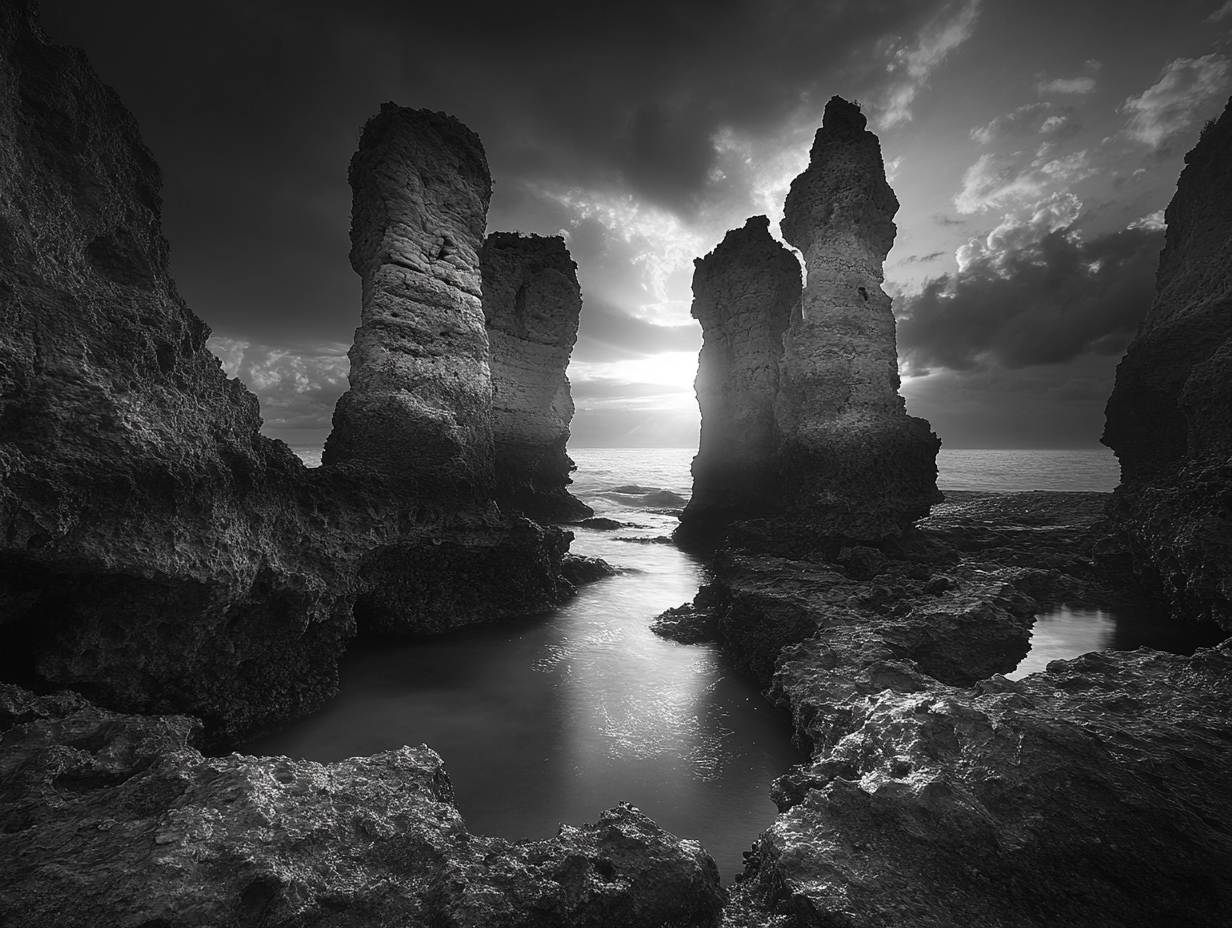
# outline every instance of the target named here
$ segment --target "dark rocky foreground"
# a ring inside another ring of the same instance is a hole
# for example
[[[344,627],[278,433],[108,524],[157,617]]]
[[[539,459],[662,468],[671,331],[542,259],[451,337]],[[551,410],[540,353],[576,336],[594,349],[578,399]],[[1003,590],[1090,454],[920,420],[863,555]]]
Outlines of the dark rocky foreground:
[[[1151,603],[1102,517],[1104,494],[1038,493],[997,495],[960,493],[938,508],[893,552],[851,546],[832,559],[766,552],[776,539],[773,525],[749,526],[742,547],[729,547],[715,559],[715,579],[689,608],[664,617],[662,632],[691,641],[714,634],[732,657],[765,683],[772,698],[793,717],[798,744],[814,759],[777,780],[771,794],[782,812],[753,848],[724,918],[727,926],[882,926],[1223,925],[1232,915],[1232,767],[1232,643],[1187,657],[1146,650],[1090,654],[1015,682],[1003,678],[1027,652],[1033,614],[1060,603],[1102,606]]]
[[[470,835],[452,802],[452,787],[439,757],[424,745],[326,765],[283,758],[205,757],[190,743],[200,724],[189,717],[128,715],[102,710],[69,693],[39,698],[15,686],[0,684],[0,862],[0,913],[6,928],[60,926],[365,926],[380,925],[536,928],[650,928],[717,925],[725,896],[714,862],[696,842],[676,839],[629,805],[604,812],[594,825],[563,826],[555,839],[518,843]]]

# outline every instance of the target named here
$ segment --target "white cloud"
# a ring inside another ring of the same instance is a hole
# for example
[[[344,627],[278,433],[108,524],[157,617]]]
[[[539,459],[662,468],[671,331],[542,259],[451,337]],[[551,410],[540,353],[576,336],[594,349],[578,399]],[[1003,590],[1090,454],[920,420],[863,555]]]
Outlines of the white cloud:
[[[1232,0],[1229,0],[1203,21],[1209,23],[1214,23],[1218,22],[1232,12]]]
[[[1163,230],[1166,226],[1164,210],[1161,209],[1131,222],[1126,228],[1130,229]]]
[[[1024,220],[1011,213],[1007,213],[1000,224],[983,239],[973,238],[957,250],[956,259],[960,272],[978,261],[994,269],[1002,266],[1006,257],[1044,239],[1048,234],[1073,224],[1081,213],[1082,202],[1070,192],[1058,192],[1036,203],[1030,217]]]
[[[1079,77],[1070,79],[1057,79],[1037,85],[1037,90],[1041,93],[1055,93],[1085,95],[1094,92],[1097,83],[1090,77]]]
[[[893,77],[880,105],[881,113],[878,123],[883,129],[912,119],[911,105],[933,70],[940,65],[947,55],[973,35],[981,0],[965,0],[948,4],[920,30],[913,45],[891,49],[892,58],[886,69]]]
[[[1128,97],[1119,110],[1130,115],[1125,131],[1128,137],[1156,149],[1170,138],[1188,127],[1196,120],[1199,108],[1224,90],[1229,72],[1229,60],[1220,54],[1213,53],[1200,58],[1192,59],[1177,58],[1163,69],[1157,82],[1140,95]]]
[[[258,398],[266,426],[275,431],[288,428],[328,428],[335,402],[348,385],[349,360],[346,354],[346,346],[330,344],[305,349],[273,347],[220,336],[212,336],[206,344],[220,360],[226,373],[241,380]]]

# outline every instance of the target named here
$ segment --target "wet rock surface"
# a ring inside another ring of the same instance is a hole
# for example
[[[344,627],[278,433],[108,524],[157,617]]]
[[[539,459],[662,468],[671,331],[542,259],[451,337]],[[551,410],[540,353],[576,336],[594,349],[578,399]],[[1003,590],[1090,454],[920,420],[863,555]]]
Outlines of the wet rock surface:
[[[515,842],[470,835],[452,802],[453,790],[440,758],[424,745],[330,764],[238,755],[205,757],[191,745],[198,722],[181,716],[134,716],[107,712],[68,692],[39,698],[17,687],[0,684],[0,855],[5,871],[0,900],[6,926],[183,925],[322,925],[595,926],[714,926],[724,899],[716,865],[696,842],[676,839],[630,805],[604,812],[594,825],[564,826],[553,840]]]
[[[562,238],[498,232],[488,235],[480,254],[483,289],[483,306],[489,343],[493,401],[493,430],[497,500],[503,508],[521,511],[532,518],[567,521],[592,515],[590,508],[569,494],[570,475],[575,465],[565,452],[574,408],[566,370],[577,335],[582,299],[574,263]]]
[[[1232,199],[1232,103],[1189,152],[1173,198],[1166,211],[1167,233],[1158,271],[1156,297],[1118,369],[1114,390],[1109,400],[1103,442],[1117,452],[1123,477],[1109,512],[1126,533],[1139,566],[1153,574],[1181,621],[1207,620],[1232,631],[1232,429],[1228,411],[1232,393]]]
[[[769,695],[792,716],[798,742],[814,759],[778,779],[771,792],[782,813],[757,842],[725,914],[725,924],[790,926],[1222,924],[1232,913],[1232,836],[1223,771],[1232,757],[1228,710],[1232,673],[1232,645],[1199,652],[1191,658],[1151,651],[1094,653],[1015,682],[1002,678],[1026,655],[1033,614],[1058,602],[1098,605],[1150,598],[1121,559],[1106,557],[1110,528],[1101,520],[1106,494],[1045,493],[993,494],[955,493],[891,551],[853,545],[830,557],[777,555],[730,549],[715,558],[715,579],[691,606],[660,617],[660,634],[679,624],[683,641],[713,631],[734,660],[767,684]]]

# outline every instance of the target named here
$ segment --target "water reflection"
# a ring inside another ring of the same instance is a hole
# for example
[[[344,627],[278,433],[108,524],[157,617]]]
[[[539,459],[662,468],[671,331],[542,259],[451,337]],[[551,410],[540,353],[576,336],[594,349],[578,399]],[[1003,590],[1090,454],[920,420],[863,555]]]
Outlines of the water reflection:
[[[605,532],[579,528],[573,550],[628,568],[627,573],[584,587],[574,600],[547,616],[510,625],[465,629],[414,644],[368,644],[349,651],[341,668],[341,695],[316,715],[244,747],[247,752],[281,754],[325,761],[425,742],[440,753],[454,783],[458,807],[472,832],[515,839],[551,837],[562,822],[594,821],[599,813],[621,801],[632,802],[674,834],[701,840],[728,880],[741,868],[741,855],[776,814],[768,793],[771,780],[804,759],[791,747],[788,721],[711,646],[684,646],[651,635],[648,624],[656,613],[692,598],[702,577],[699,563],[672,547],[621,542],[619,537],[653,536],[670,530],[671,515],[639,512],[641,528]]]
[[[1069,659],[1091,651],[1103,650],[1111,646],[1116,626],[1113,616],[1107,610],[1061,606],[1055,610],[1037,616],[1032,632],[1030,651],[1014,671],[1006,676],[1015,679],[1043,670],[1051,660]]]
[[[1109,610],[1094,608],[1061,606],[1037,617],[1033,628],[1029,654],[1008,677],[1014,680],[1045,669],[1049,661],[1074,658],[1089,652],[1111,649],[1128,651],[1144,647],[1181,654],[1192,654],[1197,648],[1215,646],[1227,636],[1213,623],[1186,623],[1175,620],[1159,609],[1134,610],[1128,609]]]

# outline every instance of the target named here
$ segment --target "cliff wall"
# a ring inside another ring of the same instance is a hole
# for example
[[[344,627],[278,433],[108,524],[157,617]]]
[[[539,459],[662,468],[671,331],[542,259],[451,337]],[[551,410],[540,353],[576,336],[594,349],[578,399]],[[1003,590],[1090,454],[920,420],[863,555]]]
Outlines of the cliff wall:
[[[574,464],[565,451],[574,408],[566,370],[577,335],[582,299],[573,261],[562,238],[497,232],[488,235],[480,254],[484,310],[490,353],[496,497],[503,508],[520,511],[534,519],[569,520],[591,515],[593,511],[567,492]]]
[[[1232,631],[1232,274],[1232,102],[1219,119],[1207,128],[1187,158],[1175,195],[1166,211],[1167,233],[1157,275],[1157,296],[1118,368],[1115,386],[1107,405],[1103,442],[1115,451],[1121,465],[1121,479],[1108,513],[1125,532],[1140,568],[1154,577],[1180,617],[1213,620]]]

